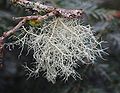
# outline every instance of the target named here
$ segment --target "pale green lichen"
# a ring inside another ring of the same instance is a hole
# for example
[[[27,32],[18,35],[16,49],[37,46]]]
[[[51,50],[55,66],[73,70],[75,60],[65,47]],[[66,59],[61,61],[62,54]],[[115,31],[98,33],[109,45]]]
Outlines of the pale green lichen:
[[[68,77],[71,76],[74,78],[79,77],[77,78],[81,78],[79,74],[76,72],[75,68],[79,67],[78,64],[78,62],[80,62],[84,64],[93,64],[95,61],[97,56],[100,56],[101,58],[101,53],[104,52],[101,46],[101,43],[104,41],[98,42],[93,34],[93,33],[92,29],[90,25],[85,26],[80,23],[78,19],[71,19],[73,20],[62,18],[55,18],[54,20],[47,22],[49,21],[44,22],[44,23],[42,27],[33,28],[35,27],[30,27],[26,29],[24,26],[23,29],[25,31],[25,35],[14,44],[18,44],[22,43],[22,47],[24,47],[24,44],[28,45],[28,51],[30,50],[34,50],[33,57],[36,61],[33,65],[34,65],[33,68],[30,68],[26,65],[24,66],[28,72],[30,77],[35,76],[39,76],[39,72],[42,71],[44,71],[44,76],[49,80],[47,81],[52,81],[54,84],[58,75],[59,76],[63,78],[64,80],[68,80]]]

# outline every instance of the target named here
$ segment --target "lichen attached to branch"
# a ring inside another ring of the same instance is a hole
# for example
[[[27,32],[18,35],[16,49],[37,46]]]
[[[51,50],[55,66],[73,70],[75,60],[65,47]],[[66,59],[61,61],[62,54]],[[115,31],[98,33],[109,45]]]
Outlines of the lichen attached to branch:
[[[79,77],[77,78],[82,78],[79,76],[81,75],[77,73],[75,69],[80,66],[78,65],[81,61],[82,64],[93,64],[95,61],[97,56],[101,56],[101,53],[104,52],[101,46],[102,41],[100,42],[97,41],[92,32],[92,30],[91,26],[87,25],[88,26],[81,25],[81,24],[78,19],[71,19],[59,18],[55,18],[55,19],[49,22],[44,22],[44,23],[43,27],[38,27],[37,29],[37,33],[33,27],[29,27],[28,31],[24,26],[23,28],[26,33],[25,42],[21,41],[20,42],[25,44],[28,45],[28,50],[31,49],[35,52],[34,53],[33,56],[36,61],[35,63],[34,61],[34,66],[33,68],[29,68],[27,65],[23,67],[25,67],[29,74],[29,77],[38,76],[39,76],[39,72],[42,71],[44,72],[44,76],[49,80],[47,81],[52,81],[54,84],[58,75],[59,76],[63,78],[64,80],[68,80],[68,77],[71,76],[74,78]],[[37,34],[38,33],[39,31],[39,34]]]
[[[84,14],[83,10],[79,9],[79,10],[75,9],[71,9],[55,8],[51,6],[43,5],[37,2],[37,3],[32,2],[25,0],[14,0],[12,1],[16,1],[17,4],[27,7],[25,8],[30,8],[39,12],[42,10],[46,11],[45,15],[33,15],[22,17],[13,18],[20,21],[14,28],[4,33],[3,34],[0,38],[0,50],[2,50],[4,46],[4,42],[6,38],[15,33],[22,27],[21,34],[20,35],[15,37],[18,40],[11,44],[16,44],[21,46],[22,48],[20,55],[22,55],[22,52],[25,45],[29,46],[28,47],[28,54],[30,50],[33,50],[33,57],[35,60],[34,64],[33,62],[33,67],[31,68],[24,64],[24,68],[28,71],[29,77],[33,77],[33,76],[37,77],[39,76],[39,72],[43,71],[44,72],[44,76],[49,80],[47,81],[52,81],[54,84],[58,76],[66,80],[71,76],[75,79],[77,78],[81,78],[79,73],[76,70],[79,66],[80,63],[85,64],[92,64],[96,61],[97,56],[102,58],[101,53],[104,53],[104,49],[102,49],[101,43],[104,41],[98,42],[97,40],[93,34],[92,27],[89,25],[85,25],[81,24],[80,20],[83,14]],[[34,20],[43,21],[41,26],[40,24],[38,27],[30,26],[25,27],[24,25],[27,21]]]

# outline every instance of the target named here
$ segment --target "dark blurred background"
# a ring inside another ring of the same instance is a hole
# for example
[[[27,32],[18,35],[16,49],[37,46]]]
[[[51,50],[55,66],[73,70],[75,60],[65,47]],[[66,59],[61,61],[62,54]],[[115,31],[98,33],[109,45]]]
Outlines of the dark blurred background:
[[[77,71],[82,74],[81,75],[83,79],[84,80],[75,80],[71,78],[69,78],[69,80],[65,82],[58,78],[57,83],[53,84],[45,79],[41,73],[39,78],[31,78],[27,80],[26,72],[22,66],[25,62],[30,63],[34,61],[34,59],[32,59],[32,51],[27,57],[26,54],[27,50],[25,48],[24,50],[21,57],[19,59],[18,56],[21,50],[18,45],[13,48],[11,46],[4,49],[5,53],[4,60],[4,66],[0,71],[0,93],[120,93],[120,0],[67,0],[41,0],[46,4],[52,4],[52,5],[57,7],[72,8],[80,8],[84,9],[87,15],[87,17],[85,21],[93,26],[96,36],[101,38],[108,42],[103,44],[104,48],[108,47],[109,48],[105,51],[110,54],[108,55],[103,54],[103,56],[105,60],[99,58],[97,59],[95,64],[94,65],[84,66],[84,65]],[[0,0],[0,34],[1,36],[3,32],[7,31],[13,27],[18,23],[14,21],[13,21],[12,17],[28,15],[32,14],[30,12],[26,12],[25,9],[11,4],[10,0]],[[33,1],[37,1],[39,0],[35,0]]]

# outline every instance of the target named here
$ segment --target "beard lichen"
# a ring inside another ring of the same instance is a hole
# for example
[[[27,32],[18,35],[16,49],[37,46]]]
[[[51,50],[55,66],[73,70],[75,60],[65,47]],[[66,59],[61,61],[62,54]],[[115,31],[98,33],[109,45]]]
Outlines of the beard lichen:
[[[53,81],[51,82],[55,83],[57,76],[58,76],[64,79],[64,80],[68,80],[68,77],[71,76],[76,79],[77,78],[81,78],[79,73],[75,70],[79,65],[80,61],[83,64],[93,64],[98,56],[102,57],[101,56],[101,53],[104,52],[101,46],[101,44],[103,41],[98,42],[98,41],[93,34],[92,27],[89,25],[83,25],[76,19],[68,19],[70,20],[63,18],[54,18],[54,20],[47,22],[49,21],[45,21],[43,25],[44,26],[34,28],[34,27],[25,28],[24,25],[22,30],[23,30],[25,34],[24,37],[23,37],[18,40],[17,40],[15,44],[22,44],[22,46],[23,48],[25,44],[26,45],[28,46],[28,52],[31,50],[33,50],[33,57],[35,60],[35,61],[32,68],[30,68],[26,65],[24,65],[25,69],[28,71],[29,75],[29,77],[38,76],[39,76],[39,72],[43,71],[44,72],[44,76],[46,77],[48,81]]]

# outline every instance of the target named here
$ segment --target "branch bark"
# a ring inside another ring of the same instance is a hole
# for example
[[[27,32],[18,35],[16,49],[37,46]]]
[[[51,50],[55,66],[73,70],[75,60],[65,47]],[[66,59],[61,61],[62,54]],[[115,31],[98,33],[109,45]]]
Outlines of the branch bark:
[[[82,17],[83,14],[85,14],[83,10],[81,9],[71,9],[57,8],[52,6],[44,5],[38,2],[33,2],[26,0],[17,0],[16,3],[27,8],[29,8],[38,12],[41,12],[39,11],[43,10],[47,12],[52,12],[53,10],[55,14],[59,16],[70,18],[78,18]]]

